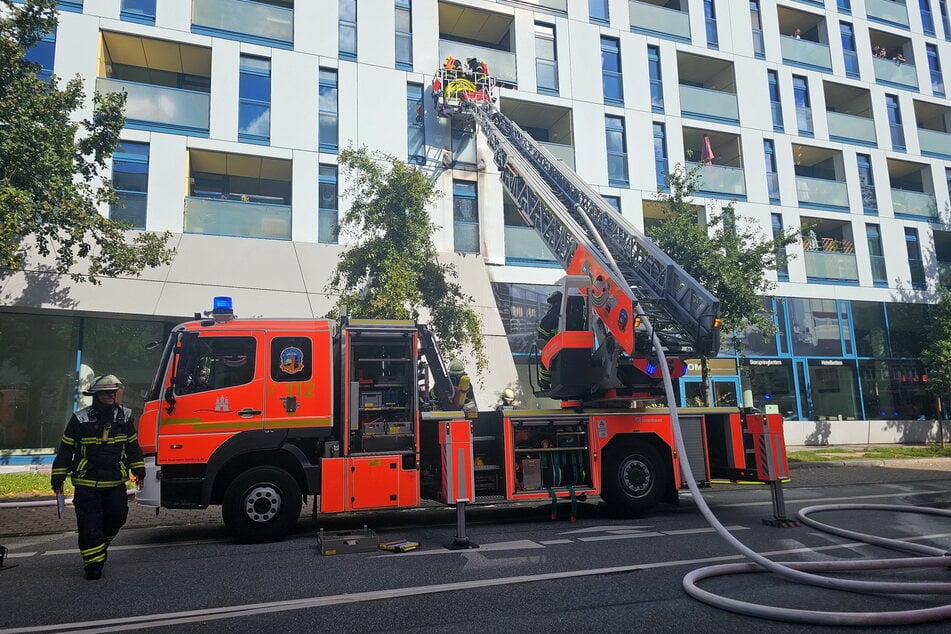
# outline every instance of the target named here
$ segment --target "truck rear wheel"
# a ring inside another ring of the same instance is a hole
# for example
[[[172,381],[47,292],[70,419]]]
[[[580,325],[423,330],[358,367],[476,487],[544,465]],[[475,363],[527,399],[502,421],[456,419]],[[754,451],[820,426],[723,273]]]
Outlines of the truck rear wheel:
[[[605,452],[602,475],[602,497],[613,511],[626,515],[642,514],[656,505],[662,498],[669,484],[668,467],[658,452],[651,444],[640,441],[627,441]]]
[[[285,537],[297,521],[301,513],[302,503],[300,488],[296,480],[285,470],[272,467],[256,467],[239,475],[227,488],[222,503],[222,516],[225,524],[241,541],[260,542],[279,541]]]

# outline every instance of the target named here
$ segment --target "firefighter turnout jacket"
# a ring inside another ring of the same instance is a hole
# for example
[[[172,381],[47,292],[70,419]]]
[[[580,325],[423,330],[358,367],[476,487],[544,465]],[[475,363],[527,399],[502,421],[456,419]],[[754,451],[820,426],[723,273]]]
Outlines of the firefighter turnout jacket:
[[[131,409],[117,405],[105,409],[93,404],[74,413],[68,422],[52,466],[51,483],[53,489],[59,489],[68,474],[74,486],[101,488],[118,486],[128,480],[130,471],[139,479],[145,476],[143,453],[138,441]]]

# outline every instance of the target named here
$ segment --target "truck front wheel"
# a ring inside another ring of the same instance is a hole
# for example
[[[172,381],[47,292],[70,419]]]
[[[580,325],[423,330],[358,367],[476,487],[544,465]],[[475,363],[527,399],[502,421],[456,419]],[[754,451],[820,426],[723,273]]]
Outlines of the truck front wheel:
[[[300,488],[296,480],[285,470],[272,467],[256,467],[241,474],[227,487],[222,504],[222,514],[225,525],[242,541],[257,542],[270,542],[282,540],[296,523],[301,513],[302,503]]]
[[[647,442],[628,441],[605,452],[602,476],[602,497],[611,509],[620,514],[631,515],[644,513],[656,505],[662,498],[669,482],[668,468],[656,449]]]

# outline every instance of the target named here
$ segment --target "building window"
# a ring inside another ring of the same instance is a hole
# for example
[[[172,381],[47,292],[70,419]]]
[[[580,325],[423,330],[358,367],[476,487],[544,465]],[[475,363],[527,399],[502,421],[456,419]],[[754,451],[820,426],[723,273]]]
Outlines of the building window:
[[[627,187],[629,183],[626,146],[624,118],[615,116],[605,115],[605,121],[607,148],[608,174],[608,181],[611,186]]]
[[[664,108],[664,102],[660,56],[660,50],[658,46],[648,45],[647,49],[648,57],[651,102],[651,106],[654,111],[663,112]]]
[[[922,290],[926,288],[924,269],[920,247],[918,232],[916,228],[906,227],[904,231],[905,237],[906,248],[910,271],[912,288],[916,290]]]
[[[718,48],[718,35],[716,21],[715,0],[705,0],[703,2],[707,44],[709,48]]]
[[[556,54],[555,31],[554,26],[535,22],[536,85],[539,93],[558,95],[559,91],[557,58]]]
[[[869,215],[877,215],[877,200],[876,196],[870,155],[860,154],[856,155],[863,208],[865,213]]]
[[[31,47],[24,52],[24,59],[40,66],[39,72],[37,70],[36,76],[43,81],[48,82],[53,72],[55,56],[55,46],[56,32],[55,28],[52,32],[44,35]]]
[[[112,176],[113,184],[120,203],[110,205],[110,219],[130,224],[134,229],[144,230],[146,225],[146,216],[149,164],[149,144],[121,140],[113,156]]]
[[[926,49],[928,62],[930,73],[931,83],[933,94],[936,96],[945,97],[945,91],[943,83],[943,78],[936,44],[926,43]]]
[[[894,150],[905,151],[905,143],[898,97],[894,95],[885,94],[885,98],[892,145]]]
[[[839,11],[847,14],[851,14],[851,4],[850,0],[837,0],[837,6]]]
[[[606,104],[617,105],[623,105],[623,92],[619,40],[607,37],[601,37],[601,46],[602,74],[604,100]]]
[[[779,88],[778,73],[774,70],[767,70],[768,82],[768,88],[771,107],[773,127],[774,131],[782,132],[784,129],[782,107]]]
[[[757,58],[765,58],[765,48],[759,0],[750,0],[749,5],[753,39],[753,47],[754,53]]]
[[[793,76],[794,99],[796,107],[798,131],[800,135],[813,137],[813,126],[809,93],[807,79],[802,76]]]
[[[588,0],[589,12],[589,17],[592,22],[597,22],[606,24],[609,23],[609,15],[608,0]]]
[[[655,178],[658,191],[668,191],[669,187],[666,178],[669,169],[665,133],[665,125],[661,123],[653,123],[653,130],[654,153],[655,165]]]
[[[787,256],[785,247],[780,247],[776,253],[777,277],[779,281],[789,281]],[[782,238],[783,233],[782,215],[779,213],[771,213],[771,225],[772,235],[774,239]]]
[[[853,27],[850,23],[840,22],[840,35],[844,58],[844,63],[847,76],[855,78],[858,78],[860,74],[856,49]]]
[[[933,16],[930,5],[930,0],[919,0],[920,12],[923,30],[926,35],[935,36],[935,29]]]
[[[454,247],[454,251],[462,253],[479,253],[479,224],[477,191],[475,182],[463,181],[453,181]]]
[[[613,196],[605,195],[601,198],[610,205],[616,212],[621,213],[621,201],[619,196]]]
[[[156,12],[156,0],[122,0],[120,7],[120,18],[125,21],[135,22],[150,25],[154,25]]]
[[[269,59],[245,55],[240,55],[239,105],[239,125],[238,134],[239,140],[266,144],[269,140],[269,126],[271,91],[270,63]]]
[[[949,18],[949,14],[947,6],[947,0],[939,0],[939,7],[945,39],[951,41],[951,18]]]
[[[337,154],[338,148],[338,102],[337,71],[333,69],[327,69],[321,68],[319,72],[319,151]]]
[[[411,0],[395,0],[395,16],[396,30],[395,37],[396,43],[395,56],[397,69],[409,71],[413,71],[412,28],[412,21]]]
[[[356,61],[357,57],[357,4],[356,0],[339,0],[338,5],[338,47],[340,59]]]
[[[338,166],[329,164],[319,164],[318,199],[318,243],[337,243],[338,239],[337,232],[339,204],[338,199]]]
[[[866,224],[867,239],[873,283],[875,287],[887,287],[887,275],[879,225],[875,224]]]
[[[774,141],[770,139],[764,139],[764,153],[768,192],[770,203],[780,204],[780,192],[778,180],[778,175],[776,163]]]
[[[422,84],[407,83],[407,116],[408,162],[416,164],[426,164],[425,122],[424,93]]]

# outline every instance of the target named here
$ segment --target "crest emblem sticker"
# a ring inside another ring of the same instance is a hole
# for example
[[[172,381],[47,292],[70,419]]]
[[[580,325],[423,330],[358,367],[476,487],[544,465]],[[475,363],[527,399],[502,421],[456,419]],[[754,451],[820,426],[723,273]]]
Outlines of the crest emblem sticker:
[[[303,353],[300,348],[294,347],[288,347],[280,352],[280,370],[285,374],[296,374],[300,372],[304,369],[303,358]]]

